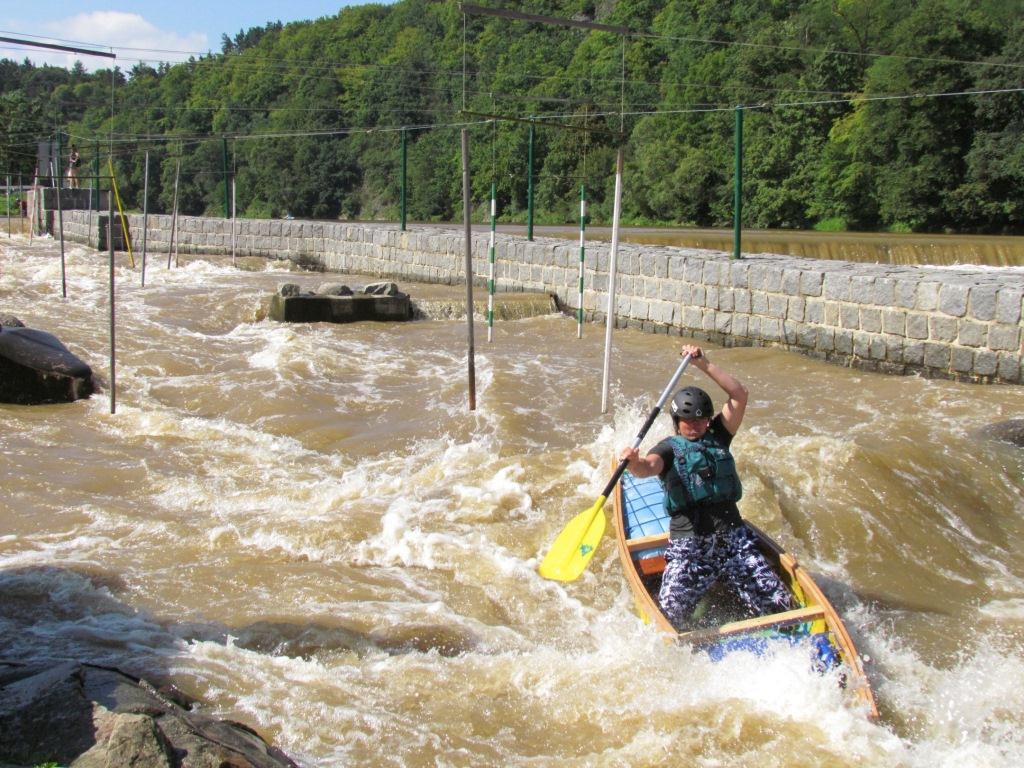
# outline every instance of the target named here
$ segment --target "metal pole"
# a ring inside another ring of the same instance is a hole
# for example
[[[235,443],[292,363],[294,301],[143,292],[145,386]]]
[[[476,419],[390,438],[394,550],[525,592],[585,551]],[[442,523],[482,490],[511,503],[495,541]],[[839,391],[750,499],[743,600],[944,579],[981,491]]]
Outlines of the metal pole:
[[[228,154],[226,137],[222,137],[222,160],[223,170],[224,192],[224,215],[226,219],[230,214],[228,180]]]
[[[115,254],[113,236],[114,232],[113,219],[113,197],[111,193],[108,197],[108,220],[107,235],[109,250],[109,301],[110,305],[109,324],[110,356],[110,413],[114,414],[116,410],[116,351],[115,318]]]
[[[232,175],[231,182],[231,200],[232,204],[231,213],[231,232],[232,254],[232,265],[235,266],[236,262],[236,220],[236,199],[237,181],[233,173]]]
[[[11,190],[10,192],[11,184],[11,178],[9,173],[6,177],[6,197],[7,219],[9,240],[11,237],[11,221],[10,206]]]
[[[584,314],[584,284],[585,250],[586,207],[585,184],[581,184],[580,191],[580,222],[579,247],[578,303],[577,317],[578,323],[577,334],[577,338],[582,338]]]
[[[491,191],[489,250],[488,303],[487,319],[488,327],[488,342],[492,342],[492,334],[494,314],[495,268],[495,241],[496,219],[496,183],[492,181]]]
[[[141,286],[145,287],[145,275],[147,255],[148,233],[148,188],[149,166],[149,152],[148,149],[145,154],[143,209],[143,240],[141,268]]]
[[[534,147],[535,137],[535,128],[533,124],[529,125],[528,145],[528,172],[527,225],[527,240],[533,241],[534,197],[533,170]]]
[[[62,298],[67,298],[66,277],[66,262],[63,223],[61,188],[60,180],[58,178],[58,183],[56,187],[56,200],[58,212],[58,223],[60,246]]]
[[[407,132],[404,127],[401,132],[401,190],[400,203],[401,231],[406,231],[407,215]]]
[[[167,268],[171,269],[171,260],[175,239],[177,218],[178,200],[178,187],[180,168],[180,157],[176,162],[176,168],[173,197],[171,229],[168,247],[168,253]]]
[[[474,324],[472,249],[470,206],[469,138],[467,129],[463,128],[461,132],[461,141],[463,172],[463,194],[466,284],[466,311],[467,317],[469,411],[476,410],[475,377]]]
[[[618,149],[616,160],[616,174],[614,200],[612,238],[610,251],[608,293],[602,391],[602,413],[608,413],[608,397],[610,378],[611,349],[612,333],[615,322],[615,291],[619,234],[619,223],[621,210],[622,178],[624,159],[624,149],[621,145]]]
[[[735,110],[735,163],[734,186],[734,245],[733,258],[738,259],[742,258],[741,245],[742,213],[742,187],[743,165],[742,161],[743,145],[743,108],[738,106]]]

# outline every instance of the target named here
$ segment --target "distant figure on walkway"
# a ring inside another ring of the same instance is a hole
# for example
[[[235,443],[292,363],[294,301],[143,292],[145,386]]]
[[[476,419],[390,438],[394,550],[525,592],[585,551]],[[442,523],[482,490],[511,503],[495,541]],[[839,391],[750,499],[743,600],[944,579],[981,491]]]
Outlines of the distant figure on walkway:
[[[69,188],[76,189],[79,187],[78,180],[78,165],[80,161],[80,156],[78,151],[74,144],[71,144],[68,162],[68,168],[67,175]]]

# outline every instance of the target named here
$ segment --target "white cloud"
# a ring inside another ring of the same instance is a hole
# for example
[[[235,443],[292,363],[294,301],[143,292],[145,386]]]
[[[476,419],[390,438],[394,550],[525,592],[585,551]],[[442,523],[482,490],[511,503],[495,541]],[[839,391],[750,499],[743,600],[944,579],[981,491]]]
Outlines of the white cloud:
[[[139,14],[114,11],[97,11],[84,13],[34,26],[29,39],[35,40],[44,35],[53,36],[40,41],[85,48],[95,48],[108,54],[112,48],[117,57],[115,64],[123,71],[128,71],[140,61],[155,64],[162,61],[174,62],[187,60],[190,55],[205,54],[210,48],[206,33],[197,32],[181,35],[176,32],[159,29]],[[43,49],[24,48],[24,56],[16,51],[0,51],[0,56],[20,61],[27,57],[37,65],[45,63],[70,68],[78,59],[87,70],[106,69],[112,64],[109,58],[51,51]]]

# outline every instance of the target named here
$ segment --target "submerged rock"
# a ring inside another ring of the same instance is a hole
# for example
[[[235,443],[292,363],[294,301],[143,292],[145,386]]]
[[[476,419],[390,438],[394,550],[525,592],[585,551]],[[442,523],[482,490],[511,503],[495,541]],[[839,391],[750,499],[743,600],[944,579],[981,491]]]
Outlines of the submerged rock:
[[[0,403],[31,404],[69,402],[90,396],[95,389],[91,368],[71,352],[52,334],[35,329],[27,328],[18,320],[8,315],[0,317]]]
[[[134,766],[153,768],[185,766],[228,766],[232,768],[296,768],[296,763],[244,725],[216,719],[189,710],[193,703],[174,689],[157,689],[147,682],[114,669],[70,661],[47,666],[0,662],[0,754],[6,765],[33,766],[53,762],[74,768],[116,768]]]
[[[980,434],[987,439],[997,440],[1015,445],[1019,447],[1024,447],[1024,419],[1012,419],[988,425],[980,430]]]

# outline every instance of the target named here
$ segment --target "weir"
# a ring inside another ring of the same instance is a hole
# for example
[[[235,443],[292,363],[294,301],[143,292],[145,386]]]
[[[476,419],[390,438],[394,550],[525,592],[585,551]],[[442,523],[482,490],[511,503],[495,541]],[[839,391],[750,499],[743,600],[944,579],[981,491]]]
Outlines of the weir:
[[[778,346],[838,364],[891,374],[912,374],[982,383],[1022,383],[1024,270],[872,264],[758,253],[733,260],[725,251],[619,243],[615,325],[712,341],[724,345]],[[235,254],[282,259],[334,271],[454,285],[465,279],[463,232],[426,226],[401,230],[398,225],[286,220],[241,220],[178,216],[176,250],[183,254],[216,255]],[[578,245],[567,241],[539,238],[531,242],[509,235],[495,236],[494,286],[499,292],[541,292],[553,295],[562,311],[575,314],[579,307]],[[589,242],[583,280],[583,317],[603,323],[609,282],[609,245]],[[106,215],[65,211],[64,237],[98,248]],[[171,216],[149,215],[147,241],[151,252],[167,253],[170,245]],[[488,271],[489,232],[473,235],[473,271],[481,276]],[[126,216],[132,242],[142,242],[142,215]]]

